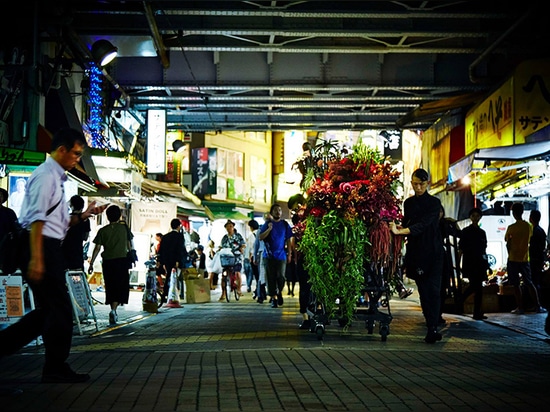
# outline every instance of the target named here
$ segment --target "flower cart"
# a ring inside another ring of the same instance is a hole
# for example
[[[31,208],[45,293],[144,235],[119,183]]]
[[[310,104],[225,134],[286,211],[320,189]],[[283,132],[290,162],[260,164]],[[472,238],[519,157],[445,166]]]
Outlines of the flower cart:
[[[387,221],[401,218],[400,200],[396,197],[400,186],[399,173],[379,152],[360,143],[354,146],[349,153],[330,143],[323,143],[307,154],[314,158],[307,161],[310,165],[302,182],[306,203],[297,211],[298,221],[294,227],[298,250],[304,258],[304,266],[308,273],[312,296],[308,312],[311,320],[311,331],[321,340],[331,319],[337,318],[340,326],[347,327],[355,320],[364,320],[368,333],[372,334],[377,323],[383,342],[387,339],[392,318],[389,305],[394,275],[401,255],[401,238],[392,236]]]

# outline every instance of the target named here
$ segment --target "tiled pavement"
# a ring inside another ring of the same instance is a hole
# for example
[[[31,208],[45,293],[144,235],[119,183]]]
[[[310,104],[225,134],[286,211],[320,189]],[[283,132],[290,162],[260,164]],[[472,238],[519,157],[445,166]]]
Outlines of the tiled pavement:
[[[391,299],[389,308],[393,317],[387,342],[383,342],[377,330],[368,335],[363,319],[356,320],[348,330],[342,329],[335,320],[331,322],[321,340],[308,331],[299,330],[298,297],[286,297],[282,308],[274,309],[265,303],[259,306],[248,293],[238,302],[218,302],[219,291],[212,292],[211,303],[189,304],[182,300],[183,308],[161,308],[158,314],[143,312],[142,292],[131,292],[131,302],[118,310],[119,326],[108,326],[108,307],[100,304],[94,306],[98,321],[99,333],[92,324],[85,327],[81,336],[76,327],[70,363],[77,371],[90,373],[93,379],[83,384],[40,384],[40,375],[43,358],[43,347],[30,345],[17,354],[0,360],[0,384],[20,388],[24,393],[18,397],[1,397],[1,411],[174,411],[259,410],[448,411],[526,411],[545,409],[550,399],[550,346],[544,327],[545,314],[514,315],[489,313],[487,321],[474,321],[468,316],[446,314],[447,324],[442,330],[443,340],[433,345],[423,343],[424,327],[416,293],[405,300]],[[102,302],[103,294],[94,292],[94,297]]]

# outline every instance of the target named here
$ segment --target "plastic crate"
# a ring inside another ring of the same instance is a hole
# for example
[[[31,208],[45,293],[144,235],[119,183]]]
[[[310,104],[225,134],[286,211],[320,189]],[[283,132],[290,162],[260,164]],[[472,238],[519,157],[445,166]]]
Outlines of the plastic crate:
[[[236,264],[236,257],[233,255],[220,255],[220,262],[222,266],[222,267],[226,267],[233,266]]]

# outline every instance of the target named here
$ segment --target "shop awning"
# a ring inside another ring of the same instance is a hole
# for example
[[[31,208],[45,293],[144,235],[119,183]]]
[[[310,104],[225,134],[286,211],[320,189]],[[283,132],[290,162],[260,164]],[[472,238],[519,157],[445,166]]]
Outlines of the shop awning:
[[[203,206],[212,214],[213,220],[221,219],[225,219],[246,221],[250,220],[249,213],[253,213],[253,209],[239,207],[234,203],[226,203],[207,201],[203,201]]]
[[[410,112],[398,119],[396,123],[400,127],[404,127],[414,122],[433,118],[434,120],[440,117],[442,113],[448,112],[450,110],[466,107],[483,100],[486,96],[486,91],[476,92],[450,97],[448,98],[422,104]]]
[[[522,162],[529,160],[534,160],[538,158],[550,155],[550,141],[540,141],[510,146],[503,146],[479,149],[456,162],[449,167],[448,178],[448,185],[456,182],[467,175],[473,170],[486,168],[488,170],[500,171],[521,167],[524,165],[515,165],[511,163],[502,166],[494,165],[493,162]]]
[[[157,194],[161,194],[172,196],[183,199],[186,199],[190,201],[196,206],[201,206],[202,203],[200,199],[191,192],[184,186],[182,186],[176,183],[158,181],[144,178],[142,182],[142,189],[147,193]]]

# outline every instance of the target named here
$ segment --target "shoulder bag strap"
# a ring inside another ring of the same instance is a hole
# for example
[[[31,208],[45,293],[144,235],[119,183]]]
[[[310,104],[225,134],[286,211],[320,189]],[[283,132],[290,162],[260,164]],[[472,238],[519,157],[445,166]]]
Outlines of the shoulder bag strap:
[[[46,216],[48,216],[58,207],[61,202],[63,198],[63,194],[61,198],[54,206],[53,206],[49,209],[47,211]]]

